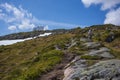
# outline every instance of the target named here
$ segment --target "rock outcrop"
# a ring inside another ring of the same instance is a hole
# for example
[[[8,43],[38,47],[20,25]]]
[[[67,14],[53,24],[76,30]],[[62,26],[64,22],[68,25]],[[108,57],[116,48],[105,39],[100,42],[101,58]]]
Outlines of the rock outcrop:
[[[80,60],[74,63],[74,65],[72,65],[65,70],[64,75],[65,73],[65,78],[62,80],[120,80],[120,60],[118,60],[114,59],[114,60],[101,61],[89,67],[86,66],[85,61],[86,60]]]
[[[107,48],[102,46],[100,43],[92,42],[87,42],[83,44],[85,47],[89,48],[88,51],[89,52],[80,56],[75,57],[75,59],[68,64],[65,68],[64,75],[64,79],[62,80],[120,80],[120,60],[114,59],[114,56],[111,54],[110,49]],[[93,56],[97,56],[102,57],[102,59],[94,60],[81,59],[81,56],[88,56],[86,55]],[[89,65],[88,61],[89,63],[90,61],[93,62],[92,65]]]

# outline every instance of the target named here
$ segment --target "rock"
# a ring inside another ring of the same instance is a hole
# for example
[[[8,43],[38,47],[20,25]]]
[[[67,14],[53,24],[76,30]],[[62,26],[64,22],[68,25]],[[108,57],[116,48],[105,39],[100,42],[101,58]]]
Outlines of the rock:
[[[105,52],[106,50],[106,52],[111,50],[105,47],[101,47],[100,50]]]
[[[90,42],[91,40],[87,38],[80,38],[80,41],[85,42]]]
[[[93,79],[96,80],[106,80],[104,79]]]
[[[94,48],[95,49],[101,46],[101,44],[96,42],[89,42],[82,44],[88,48],[93,49]]]
[[[65,76],[63,80],[120,80],[120,60],[115,59],[113,60],[101,61],[89,67],[85,66],[84,67],[81,65],[84,65],[84,61],[78,60],[80,61],[78,61],[74,63],[76,64],[72,65],[65,70],[64,76]]]
[[[76,45],[78,43],[73,39],[72,38],[70,45],[69,44],[68,49]]]
[[[79,75],[79,72],[81,72],[81,70],[84,70],[84,67],[86,67],[85,61],[86,62],[86,60],[79,60],[73,63],[69,67],[65,69],[65,71],[64,71],[64,76],[65,76],[63,80],[72,80],[71,77],[76,78],[77,75]],[[74,75],[71,75],[71,74],[75,73]],[[72,76],[70,77],[70,76]],[[73,77],[74,76],[74,77]]]
[[[76,42],[73,42],[73,44],[72,42],[70,46],[68,46],[68,49],[76,45]]]
[[[111,80],[120,80],[120,76],[119,77],[115,77]]]
[[[99,57],[108,58],[114,58],[114,56],[108,52],[104,52],[98,56],[101,56]]]
[[[91,50],[88,54],[88,55],[95,56],[99,56],[105,58],[113,58],[115,57],[111,54],[110,53],[110,49],[106,48],[107,47],[103,47],[98,50]]]
[[[57,45],[54,46],[56,50],[61,50],[61,48]]]
[[[96,55],[100,54],[104,52],[108,52],[110,50],[103,48],[98,49],[100,50],[93,49],[95,50],[91,50],[88,54],[92,55]]]
[[[71,66],[71,64],[76,62],[76,61],[80,60],[80,56],[76,56],[70,63],[65,66],[66,69],[67,67]]]

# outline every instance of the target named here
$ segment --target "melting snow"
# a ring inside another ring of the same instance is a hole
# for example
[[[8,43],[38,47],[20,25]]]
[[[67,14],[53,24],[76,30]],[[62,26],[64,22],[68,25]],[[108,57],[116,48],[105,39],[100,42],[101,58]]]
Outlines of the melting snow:
[[[24,42],[22,41],[33,39],[33,38],[27,38],[26,39],[22,39],[10,40],[2,40],[0,41],[0,45],[9,45],[19,42]],[[40,37],[47,36],[53,34],[51,33],[46,33],[42,34],[38,35],[39,38]],[[33,37],[36,38],[37,38],[37,35],[36,37]]]

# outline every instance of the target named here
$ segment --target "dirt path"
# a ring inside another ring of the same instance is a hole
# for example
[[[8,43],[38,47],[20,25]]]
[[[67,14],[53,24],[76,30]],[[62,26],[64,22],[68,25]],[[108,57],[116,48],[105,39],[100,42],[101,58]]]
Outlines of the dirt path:
[[[36,80],[62,80],[64,76],[64,68],[70,61],[74,59],[75,55],[70,53],[65,52],[62,60],[61,63],[60,63],[53,67],[53,69],[51,71],[44,74],[40,77]]]

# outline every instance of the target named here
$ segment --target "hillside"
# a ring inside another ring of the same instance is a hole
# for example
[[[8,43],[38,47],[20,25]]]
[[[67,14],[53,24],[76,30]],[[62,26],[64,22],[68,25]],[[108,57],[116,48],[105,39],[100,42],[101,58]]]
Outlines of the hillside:
[[[2,36],[0,36],[0,40],[8,40],[21,39],[32,37],[38,36],[38,35],[46,33],[50,33],[50,32],[54,34],[65,33],[69,30],[63,29],[54,29],[56,30],[51,30],[41,31],[37,31],[25,32],[15,33]]]
[[[38,36],[41,33],[50,32],[53,34],[48,36],[35,38],[36,39],[27,40],[23,42],[19,42],[15,44],[6,46],[0,46],[0,79],[3,80],[101,80],[99,79],[106,80],[119,80],[120,78],[120,72],[115,71],[120,69],[120,65],[119,61],[120,57],[120,26],[110,25],[112,24],[108,24],[106,25],[96,25],[84,28],[83,29],[79,28],[72,29],[68,30],[62,29],[55,30],[42,32],[37,31],[29,32],[25,32],[13,34],[8,35],[0,37],[0,40],[4,40],[9,39],[7,40],[16,39],[22,39],[30,37]],[[89,29],[93,29],[93,35],[92,40],[88,40],[87,35]],[[108,42],[107,40],[110,36],[110,32],[113,32],[115,37],[112,41]],[[105,75],[100,76],[99,71],[103,69],[104,71],[100,72],[103,73],[107,75]],[[95,54],[97,55],[90,55],[90,52]],[[113,69],[115,74],[111,74],[112,72]],[[96,72],[96,75],[92,75],[90,74],[95,74]],[[107,76],[108,78],[109,79],[104,78]],[[104,65],[106,66],[102,66],[102,64]],[[108,68],[104,67],[107,66]]]

